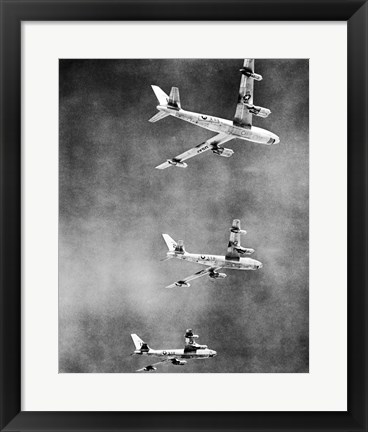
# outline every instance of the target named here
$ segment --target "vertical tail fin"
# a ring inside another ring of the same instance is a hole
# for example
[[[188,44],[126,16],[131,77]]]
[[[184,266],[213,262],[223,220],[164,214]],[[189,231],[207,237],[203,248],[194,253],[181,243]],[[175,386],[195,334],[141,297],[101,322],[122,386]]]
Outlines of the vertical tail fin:
[[[164,240],[170,252],[173,252],[177,246],[177,243],[167,234],[162,234]]]
[[[144,344],[143,340],[139,338],[136,334],[131,334],[132,339],[136,349],[139,350],[141,349],[142,344]]]
[[[162,105],[167,105],[169,102],[169,96],[159,87],[155,85],[151,85],[152,88],[161,106]]]
[[[163,237],[170,252],[174,252],[177,254],[184,254],[185,252],[184,244],[183,240],[178,240],[178,242],[176,242],[167,234],[162,234]]]
[[[180,110],[181,108],[179,90],[176,86],[171,88],[170,96],[169,96],[159,87],[155,85],[151,85],[152,88],[158,100],[160,105],[169,107],[175,110]]]
[[[139,351],[145,352],[149,351],[149,346],[141,339],[135,334],[131,334],[132,339],[136,350],[141,350]]]

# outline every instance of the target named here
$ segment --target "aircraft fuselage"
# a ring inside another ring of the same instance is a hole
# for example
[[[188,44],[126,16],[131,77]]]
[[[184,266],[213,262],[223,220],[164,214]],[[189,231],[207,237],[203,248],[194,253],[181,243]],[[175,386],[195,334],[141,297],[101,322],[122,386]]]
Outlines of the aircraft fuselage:
[[[179,359],[202,359],[206,358],[213,357],[217,354],[216,351],[209,349],[198,349],[192,352],[187,352],[183,349],[176,349],[158,350],[150,349],[147,352],[135,351],[134,354],[146,356],[150,356],[161,357],[170,356],[170,357],[174,356]]]
[[[214,132],[227,134],[236,138],[254,142],[267,145],[277,144],[281,141],[278,136],[271,132],[261,128],[253,126],[246,128],[234,125],[232,121],[226,119],[188,111],[181,109],[180,110],[158,104],[157,108],[159,111],[163,111],[175,117],[191,123]]]
[[[168,252],[167,255],[179,259],[208,266],[213,267],[217,267],[233,269],[242,270],[257,270],[263,266],[261,262],[251,258],[239,258],[239,260],[229,260],[225,258],[225,256],[202,254],[194,254],[186,252],[182,253]]]

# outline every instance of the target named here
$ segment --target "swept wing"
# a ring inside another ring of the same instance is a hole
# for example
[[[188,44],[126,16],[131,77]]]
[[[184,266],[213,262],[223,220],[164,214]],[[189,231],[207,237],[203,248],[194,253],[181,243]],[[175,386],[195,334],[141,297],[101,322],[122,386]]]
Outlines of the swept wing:
[[[245,104],[253,105],[253,94],[254,80],[249,76],[245,74],[242,74],[235,116],[233,121],[234,125],[243,127],[247,128],[251,128],[252,124],[252,115],[248,109]],[[249,73],[254,73],[254,59],[244,59],[243,69],[249,70]]]
[[[159,364],[163,363],[167,361],[170,361],[175,360],[175,356],[170,356],[172,357],[166,357],[163,359],[155,363],[148,365],[147,366],[137,370],[136,372],[141,372],[145,371],[146,372],[150,371],[155,370],[154,366],[158,365]]]
[[[227,253],[225,258],[231,260],[239,260],[240,256],[238,249],[240,249],[241,245],[241,239],[240,241],[241,233],[245,234],[247,232],[240,229],[240,220],[237,219],[233,220],[233,221],[232,226],[230,229],[230,237],[228,245]]]
[[[205,275],[210,275],[208,274],[214,273],[220,269],[222,267],[209,267],[211,268],[204,269],[199,271],[192,275],[178,281],[166,287],[167,288],[172,288],[185,286],[189,287],[190,285],[188,282],[195,279],[199,278]]]
[[[198,349],[204,349],[208,347],[206,346],[197,344],[195,341],[199,336],[193,333],[192,329],[187,329],[185,335],[185,342],[184,353],[189,353],[197,350]]]
[[[155,167],[158,169],[165,169],[171,166],[179,166],[184,168],[188,166],[184,161],[202,153],[209,150],[215,150],[218,146],[223,144],[228,141],[229,141],[235,138],[230,135],[223,133],[219,133],[206,141],[175,157],[175,158],[167,160],[167,161]]]
[[[241,229],[240,224],[240,219],[234,219],[231,226],[230,231],[231,231],[228,246],[227,253],[225,257],[228,260],[239,260],[240,256],[253,254],[254,249],[246,247],[242,247],[240,237],[241,239],[241,234],[246,234],[246,231]]]

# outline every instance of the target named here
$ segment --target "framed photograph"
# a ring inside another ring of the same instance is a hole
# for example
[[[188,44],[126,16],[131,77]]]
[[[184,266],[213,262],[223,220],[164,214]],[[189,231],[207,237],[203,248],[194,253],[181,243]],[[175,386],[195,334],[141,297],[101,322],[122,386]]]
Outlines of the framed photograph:
[[[366,430],[366,271],[366,231],[367,5],[365,1],[291,2],[196,2],[48,1],[2,2],[1,89],[2,210],[1,359],[1,430],[286,430]]]

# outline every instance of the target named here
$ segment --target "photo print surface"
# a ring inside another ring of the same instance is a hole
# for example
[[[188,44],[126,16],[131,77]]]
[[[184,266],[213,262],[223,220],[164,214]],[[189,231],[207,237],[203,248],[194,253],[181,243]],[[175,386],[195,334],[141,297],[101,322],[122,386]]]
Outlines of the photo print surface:
[[[305,373],[309,372],[309,61],[304,59],[119,59],[113,60],[63,59],[59,60],[59,373],[69,373]]]

